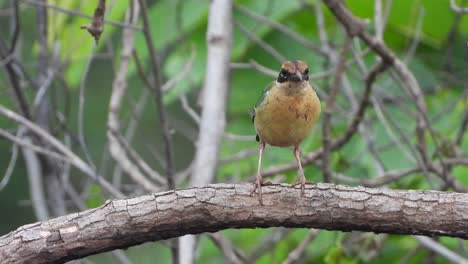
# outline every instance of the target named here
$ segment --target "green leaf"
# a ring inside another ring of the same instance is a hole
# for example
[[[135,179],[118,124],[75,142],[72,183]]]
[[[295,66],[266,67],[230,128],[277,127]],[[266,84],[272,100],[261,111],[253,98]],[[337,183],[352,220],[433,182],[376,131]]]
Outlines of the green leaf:
[[[96,184],[92,184],[90,187],[89,192],[86,203],[88,208],[94,208],[98,207],[104,203],[104,201],[102,191],[100,186]]]

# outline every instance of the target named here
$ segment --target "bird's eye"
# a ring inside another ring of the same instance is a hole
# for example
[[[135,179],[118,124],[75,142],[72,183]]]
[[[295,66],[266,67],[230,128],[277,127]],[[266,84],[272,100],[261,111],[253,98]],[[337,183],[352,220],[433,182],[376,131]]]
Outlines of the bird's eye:
[[[288,72],[284,69],[282,69],[279,74],[277,81],[281,83],[286,81],[288,76]]]
[[[308,76],[309,72],[309,70],[307,67],[304,71],[304,80],[308,81],[309,79],[309,74]]]

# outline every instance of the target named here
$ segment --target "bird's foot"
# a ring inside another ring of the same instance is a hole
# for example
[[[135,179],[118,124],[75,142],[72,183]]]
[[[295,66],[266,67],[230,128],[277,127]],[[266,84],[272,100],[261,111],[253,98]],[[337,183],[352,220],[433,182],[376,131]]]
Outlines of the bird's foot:
[[[294,188],[298,185],[301,185],[301,197],[303,197],[305,192],[305,184],[315,184],[315,182],[311,181],[306,181],[305,179],[303,180],[301,179],[299,180],[293,184],[292,185],[293,189]]]
[[[259,201],[261,205],[263,205],[262,198],[262,186],[272,185],[272,183],[268,181],[269,182],[263,182],[258,176],[255,182],[253,190],[250,193],[251,196],[255,194],[257,189],[258,189],[258,193],[257,191]]]

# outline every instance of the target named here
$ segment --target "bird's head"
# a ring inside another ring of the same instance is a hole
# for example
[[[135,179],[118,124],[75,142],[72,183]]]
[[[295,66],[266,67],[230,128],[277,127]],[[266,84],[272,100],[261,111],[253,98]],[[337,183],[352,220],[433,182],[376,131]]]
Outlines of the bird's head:
[[[288,83],[293,84],[297,84],[301,83],[308,82],[309,78],[308,72],[309,73],[308,65],[303,61],[298,60],[296,61],[287,61],[282,64],[282,67],[277,79],[278,84]]]

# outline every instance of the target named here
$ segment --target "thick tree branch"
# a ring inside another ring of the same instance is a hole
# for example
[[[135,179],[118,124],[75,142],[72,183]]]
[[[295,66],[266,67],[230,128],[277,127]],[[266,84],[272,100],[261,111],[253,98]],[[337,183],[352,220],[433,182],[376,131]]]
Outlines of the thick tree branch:
[[[308,185],[304,197],[300,196],[300,190],[283,184],[264,187],[263,206],[251,194],[251,184],[214,184],[208,186],[191,188],[146,195],[134,198],[109,201],[98,208],[68,215],[46,221],[23,226],[0,238],[0,259],[6,263],[59,263],[119,248],[125,248],[146,242],[205,232],[213,232],[228,228],[303,227],[347,231],[356,230],[397,234],[442,235],[468,239],[468,194],[451,192],[429,191],[374,189],[359,187],[349,187],[326,184]]]

